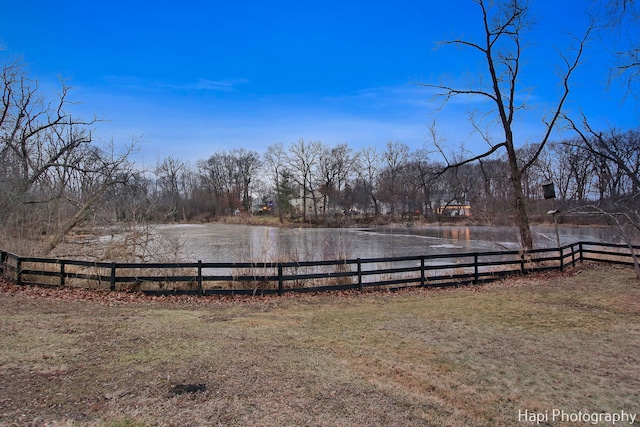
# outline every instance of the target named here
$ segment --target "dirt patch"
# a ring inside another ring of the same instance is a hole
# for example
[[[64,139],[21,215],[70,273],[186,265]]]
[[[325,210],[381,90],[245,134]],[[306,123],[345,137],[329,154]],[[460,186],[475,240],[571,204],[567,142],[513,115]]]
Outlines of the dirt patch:
[[[207,390],[207,386],[204,384],[173,384],[170,389],[170,394],[175,395],[191,394],[196,393],[204,392]]]

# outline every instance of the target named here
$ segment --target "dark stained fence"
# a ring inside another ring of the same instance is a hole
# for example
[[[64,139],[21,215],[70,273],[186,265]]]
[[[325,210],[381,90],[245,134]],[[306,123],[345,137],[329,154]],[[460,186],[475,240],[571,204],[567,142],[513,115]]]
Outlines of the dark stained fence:
[[[72,287],[116,291],[139,291],[152,295],[190,294],[195,295],[225,295],[234,294],[253,295],[282,294],[286,292],[313,292],[347,290],[394,290],[411,287],[434,287],[457,286],[493,281],[507,276],[549,270],[560,270],[579,261],[593,261],[633,265],[631,251],[638,251],[640,247],[587,242],[577,242],[563,247],[522,251],[471,252],[458,254],[422,255],[403,257],[290,262],[240,263],[181,262],[177,263],[115,263],[28,257],[23,257],[0,250],[0,275],[20,285],[33,285],[53,287]]]

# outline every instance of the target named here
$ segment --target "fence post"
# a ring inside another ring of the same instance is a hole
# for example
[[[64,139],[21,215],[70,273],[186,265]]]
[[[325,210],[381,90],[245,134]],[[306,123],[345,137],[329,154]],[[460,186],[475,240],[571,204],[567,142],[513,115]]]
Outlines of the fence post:
[[[474,284],[477,284],[479,280],[479,272],[478,259],[478,255],[476,252],[474,255]]]
[[[111,266],[110,288],[111,291],[115,291],[116,289],[116,263],[112,263]]]
[[[575,244],[572,244],[571,247],[572,265],[574,268],[576,264],[575,253]]]
[[[60,265],[60,273],[59,271],[60,277],[60,287],[65,287],[65,264],[64,260],[61,260],[59,261]]]
[[[560,272],[564,270],[564,250],[561,246],[559,249]]]
[[[16,260],[16,282],[18,285],[22,285],[22,259],[19,257],[17,257]]]
[[[358,287],[359,291],[362,291],[363,289],[362,276],[362,271],[361,262],[360,258],[357,258],[357,263],[358,283]]]
[[[523,250],[520,254],[520,258],[521,274],[525,275],[525,261],[524,256],[525,258],[525,253]]]
[[[199,293],[203,295],[204,293],[202,283],[202,261],[200,260],[198,260],[197,275],[197,284]]]
[[[7,258],[7,252],[5,251],[0,251],[0,277],[4,277],[4,268]]]
[[[421,256],[421,286],[424,287],[425,287],[426,283],[425,270],[425,260],[424,256]]]
[[[583,256],[584,258],[583,251],[583,246],[582,242],[579,242],[579,260],[582,264],[583,260]]]
[[[283,295],[283,287],[284,289],[283,282],[283,269],[282,264],[278,263],[277,267],[278,271],[278,295],[281,296]]]

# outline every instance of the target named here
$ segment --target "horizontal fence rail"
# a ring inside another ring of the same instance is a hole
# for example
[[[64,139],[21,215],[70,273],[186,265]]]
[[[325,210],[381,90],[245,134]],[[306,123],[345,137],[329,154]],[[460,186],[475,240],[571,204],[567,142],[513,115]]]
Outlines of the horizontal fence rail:
[[[20,285],[31,285],[119,291],[138,291],[151,295],[189,294],[194,295],[223,295],[236,294],[251,295],[282,294],[286,292],[312,292],[346,290],[382,289],[395,290],[411,287],[440,287],[482,283],[513,275],[549,270],[561,270],[580,261],[593,261],[633,265],[632,258],[640,250],[640,246],[629,247],[624,245],[588,242],[576,242],[562,247],[519,251],[472,252],[456,254],[420,255],[406,257],[346,259],[325,261],[213,263],[209,262],[139,263],[98,262],[34,257],[22,257],[6,251],[0,251],[0,276]]]

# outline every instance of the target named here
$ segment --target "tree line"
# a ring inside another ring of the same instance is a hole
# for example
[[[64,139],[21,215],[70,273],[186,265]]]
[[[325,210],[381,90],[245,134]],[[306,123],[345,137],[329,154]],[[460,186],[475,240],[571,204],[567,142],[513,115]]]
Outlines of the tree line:
[[[187,221],[248,212],[253,214],[270,213],[284,219],[331,223],[346,216],[357,215],[373,219],[406,217],[429,219],[471,214],[474,221],[490,224],[512,224],[511,214],[506,208],[513,196],[510,181],[508,159],[504,156],[483,159],[454,168],[432,159],[425,148],[414,150],[400,142],[387,142],[383,150],[373,145],[356,151],[346,143],[333,145],[301,139],[287,145],[279,143],[268,146],[264,153],[240,148],[220,151],[192,165],[170,157],[162,161],[151,174],[145,174],[145,197],[136,201],[147,205],[144,210],[155,220],[165,219]],[[542,185],[548,182],[554,182],[559,203],[568,209],[596,203],[602,204],[637,194],[640,168],[640,130],[610,131],[584,139],[580,137],[550,142],[541,152],[523,177],[523,195],[533,202],[543,200]],[[519,161],[526,162],[540,147],[531,143],[516,150]],[[141,208],[137,207],[128,213],[133,216]],[[546,209],[546,205],[540,202],[540,209]],[[463,213],[462,206],[469,206]]]

